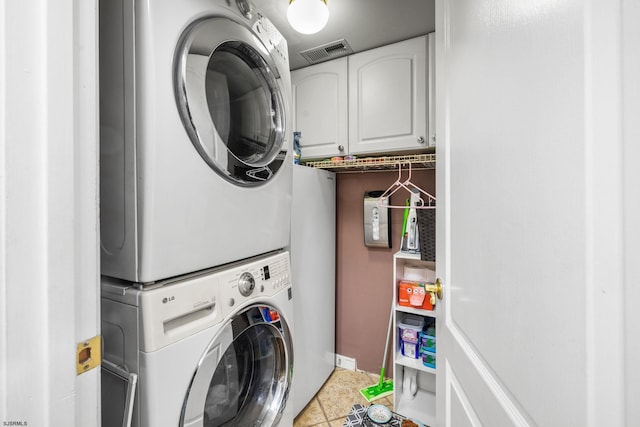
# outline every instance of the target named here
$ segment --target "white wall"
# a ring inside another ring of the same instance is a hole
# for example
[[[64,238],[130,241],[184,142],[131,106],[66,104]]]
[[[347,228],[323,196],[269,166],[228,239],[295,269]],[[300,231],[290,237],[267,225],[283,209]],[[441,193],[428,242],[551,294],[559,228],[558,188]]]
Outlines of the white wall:
[[[75,362],[76,343],[99,334],[98,168],[97,85],[97,2],[89,0],[10,0],[0,2],[0,393],[0,422],[22,421],[31,426],[99,426],[99,368],[76,377]]]

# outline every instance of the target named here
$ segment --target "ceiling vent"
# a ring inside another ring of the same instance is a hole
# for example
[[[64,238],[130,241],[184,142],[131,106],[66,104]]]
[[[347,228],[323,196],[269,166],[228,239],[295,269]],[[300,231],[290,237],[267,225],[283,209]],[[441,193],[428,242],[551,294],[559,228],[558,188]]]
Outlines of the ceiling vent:
[[[321,46],[305,50],[299,53],[311,64],[313,64],[343,56],[353,53],[353,51],[345,39],[342,39],[337,41],[331,42]]]

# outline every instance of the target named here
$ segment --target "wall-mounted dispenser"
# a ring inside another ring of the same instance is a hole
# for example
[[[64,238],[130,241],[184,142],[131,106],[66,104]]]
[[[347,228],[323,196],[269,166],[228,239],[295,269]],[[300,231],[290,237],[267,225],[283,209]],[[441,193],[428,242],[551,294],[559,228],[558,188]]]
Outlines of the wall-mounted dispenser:
[[[380,247],[391,248],[391,220],[388,207],[389,203],[389,198],[380,199],[384,192],[382,191],[366,191],[364,195],[363,208],[364,206],[364,242],[366,247]]]

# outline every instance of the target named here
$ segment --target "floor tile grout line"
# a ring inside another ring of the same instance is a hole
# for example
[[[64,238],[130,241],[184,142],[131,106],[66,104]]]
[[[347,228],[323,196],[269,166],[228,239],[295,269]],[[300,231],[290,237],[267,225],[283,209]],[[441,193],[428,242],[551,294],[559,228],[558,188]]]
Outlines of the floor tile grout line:
[[[322,403],[319,398],[316,398],[318,402],[318,406],[319,405],[326,422],[328,423],[329,422],[328,417],[322,404]]]

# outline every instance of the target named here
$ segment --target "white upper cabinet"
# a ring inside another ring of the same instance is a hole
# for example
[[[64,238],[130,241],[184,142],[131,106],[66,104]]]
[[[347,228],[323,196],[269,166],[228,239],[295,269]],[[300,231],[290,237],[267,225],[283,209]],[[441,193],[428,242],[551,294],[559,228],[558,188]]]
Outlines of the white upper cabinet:
[[[293,131],[301,131],[300,145],[303,159],[315,159],[352,154],[391,154],[420,151],[435,145],[435,108],[433,100],[435,93],[435,62],[434,33],[292,71],[293,105]]]
[[[300,146],[303,158],[318,158],[347,155],[348,149],[347,100],[347,58],[341,58],[331,61],[292,71],[293,103],[293,130],[301,132]]]
[[[348,58],[349,68],[349,154],[362,154],[426,149],[433,143],[428,131],[428,105],[429,77],[427,67],[427,35],[355,54]]]

